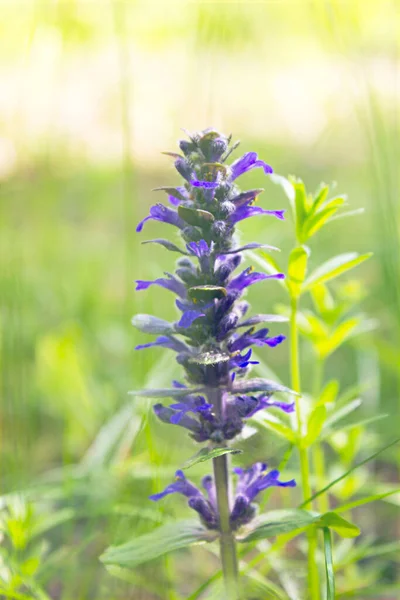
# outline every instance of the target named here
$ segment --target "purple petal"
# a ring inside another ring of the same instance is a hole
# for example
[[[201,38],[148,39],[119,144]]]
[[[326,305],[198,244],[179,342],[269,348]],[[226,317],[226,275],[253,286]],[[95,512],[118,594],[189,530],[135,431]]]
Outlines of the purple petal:
[[[168,278],[159,278],[155,280],[151,281],[140,280],[136,280],[137,285],[136,287],[136,291],[148,289],[152,285],[158,285],[173,292],[182,298],[186,298],[186,289],[183,283],[181,282],[173,276],[169,275]]]
[[[281,343],[286,339],[286,336],[285,336],[281,334],[275,337],[270,338],[265,341],[266,344],[271,347],[275,347]]]
[[[241,175],[254,168],[262,167],[265,174],[271,174],[273,171],[272,167],[263,161],[259,159],[257,153],[253,152],[249,152],[245,154],[231,165],[231,179],[232,181]]]
[[[260,207],[245,206],[238,209],[230,216],[230,220],[233,225],[243,220],[251,217],[257,215],[271,215],[281,220],[284,220],[284,216],[285,210],[267,210]]]
[[[206,241],[202,239],[198,243],[194,242],[191,242],[186,246],[188,251],[192,254],[199,258],[209,255],[210,251],[210,249]]]
[[[181,318],[179,322],[177,324],[178,327],[185,328],[189,328],[195,320],[196,320],[201,317],[205,317],[205,314],[200,311],[196,310],[188,310],[183,313]]]
[[[245,270],[238,276],[231,281],[228,287],[229,290],[236,290],[240,291],[253,284],[259,281],[267,279],[284,279],[285,275],[281,273],[270,275],[253,271],[252,267]]]
[[[136,229],[137,232],[141,232],[143,228],[145,222],[151,219],[173,225],[181,229],[185,226],[185,222],[181,219],[176,211],[159,203],[155,205],[150,208],[150,215],[142,220],[138,225]]]
[[[186,352],[190,349],[184,343],[172,336],[159,336],[155,342],[151,342],[149,343],[136,346],[135,350],[140,350],[152,347],[158,346],[167,348],[173,350],[178,353],[182,352]],[[184,385],[180,387],[185,387]]]

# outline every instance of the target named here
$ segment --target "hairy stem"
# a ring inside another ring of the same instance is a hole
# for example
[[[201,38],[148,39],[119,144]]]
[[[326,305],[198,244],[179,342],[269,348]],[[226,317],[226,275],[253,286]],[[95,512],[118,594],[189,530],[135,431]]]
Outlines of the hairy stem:
[[[297,321],[298,301],[296,297],[291,299],[290,332],[291,380],[291,384],[294,391],[300,393],[301,391],[299,351]],[[302,429],[301,400],[297,395],[295,399],[296,405],[297,427],[297,443],[299,454],[303,495],[304,501],[312,495],[312,491],[310,481],[310,473],[307,449],[303,447],[302,443],[303,433]],[[320,600],[319,585],[319,575],[316,560],[317,542],[316,531],[310,529],[307,535],[308,539],[308,578],[309,596],[311,600]]]
[[[220,525],[220,554],[224,579],[227,600],[239,600],[238,577],[238,565],[236,543],[231,527],[230,520],[230,479],[228,465],[228,455],[224,455],[213,459],[213,465]],[[224,410],[224,399],[221,391],[217,389],[210,389],[208,395],[209,401],[214,405],[217,416],[223,416]]]

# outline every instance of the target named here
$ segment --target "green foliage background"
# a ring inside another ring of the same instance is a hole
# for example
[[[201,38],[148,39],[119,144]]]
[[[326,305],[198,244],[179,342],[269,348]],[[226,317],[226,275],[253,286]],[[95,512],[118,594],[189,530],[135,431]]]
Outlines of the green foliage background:
[[[179,371],[168,354],[157,349],[135,354],[133,347],[145,338],[129,326],[136,311],[173,319],[175,311],[168,292],[152,290],[135,295],[133,279],[150,279],[171,268],[173,257],[161,249],[140,245],[140,240],[157,237],[165,228],[152,222],[139,237],[134,228],[156,197],[150,189],[178,181],[162,150],[175,150],[180,126],[195,130],[214,125],[242,140],[241,151],[256,150],[280,175],[298,174],[312,191],[321,180],[338,182],[337,190],[348,194],[351,208],[365,207],[365,214],[330,224],[312,247],[312,267],[333,255],[349,251],[374,252],[374,258],[336,285],[338,296],[362,305],[363,311],[378,324],[373,332],[356,339],[328,362],[327,378],[340,378],[341,388],[362,383],[364,401],[357,418],[385,413],[391,416],[374,424],[367,445],[379,448],[399,433],[400,348],[399,57],[399,4],[394,1],[224,2],[134,0],[126,2],[99,0],[17,1],[0,4],[0,196],[1,400],[0,413],[1,487],[6,549],[13,538],[14,590],[6,598],[113,599],[184,598],[216,569],[216,560],[201,549],[113,578],[97,560],[106,546],[150,530],[167,515],[187,511],[179,498],[151,507],[147,500],[197,448],[182,433],[154,422],[149,401],[129,399],[128,390],[167,384]],[[394,539],[399,495],[358,514],[364,533],[382,544]],[[257,240],[281,247],[284,254],[292,245],[292,223],[255,218],[241,227],[243,241]],[[279,438],[267,434],[245,441],[247,456],[279,464],[286,447]],[[283,192],[255,171],[242,183],[267,189],[259,201],[271,208],[289,208]],[[279,287],[251,289],[250,298],[256,311],[270,312],[285,299]],[[284,346],[259,352],[263,362],[289,384],[288,351]],[[399,477],[395,449],[372,467],[381,485],[394,486]],[[382,587],[398,585],[396,555],[389,552],[377,566]],[[302,376],[304,387],[310,391],[315,360],[309,346],[303,345]],[[193,468],[194,479],[205,472],[203,464]],[[298,467],[294,456],[286,467],[294,473]],[[373,597],[397,599],[399,591],[386,594]],[[0,575],[7,580],[6,555]],[[331,455],[331,480],[337,471]],[[278,494],[274,504],[288,502]]]

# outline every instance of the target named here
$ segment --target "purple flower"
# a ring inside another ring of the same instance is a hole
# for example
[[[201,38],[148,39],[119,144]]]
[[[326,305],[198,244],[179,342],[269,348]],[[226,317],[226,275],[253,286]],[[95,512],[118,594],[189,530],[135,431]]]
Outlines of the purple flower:
[[[162,287],[173,292],[182,298],[186,298],[186,288],[184,284],[171,274],[167,274],[168,278],[159,278],[155,280],[151,281],[141,280],[136,280],[137,285],[136,287],[136,291],[144,290],[148,289],[151,285],[157,285]]]
[[[185,477],[183,471],[177,470],[175,474],[176,479],[174,483],[169,485],[165,490],[160,493],[151,495],[150,500],[157,501],[172,493],[178,493],[184,495],[188,500],[188,505],[199,514],[204,525],[210,529],[216,529],[218,526],[218,518],[215,506],[208,500],[205,497],[201,491]]]
[[[281,487],[295,487],[296,483],[294,479],[284,482],[278,480],[280,474],[278,470],[272,470],[268,472],[268,464],[259,462],[253,465],[249,468],[245,470],[239,468],[235,468],[234,471],[239,477],[236,489],[236,495],[245,495],[250,502],[252,502],[260,492],[270,487],[276,486]]]
[[[238,468],[233,470],[238,476],[233,506],[230,516],[231,525],[234,530],[247,523],[254,517],[257,508],[251,503],[260,492],[270,487],[294,487],[296,484],[294,480],[283,482],[279,480],[279,471],[275,470],[267,471],[266,463],[257,463],[245,470]],[[188,505],[199,513],[202,521],[208,528],[213,529],[217,528],[219,523],[215,483],[211,476],[203,477],[202,485],[207,494],[207,499],[199,488],[187,479],[182,471],[178,470],[175,475],[176,481],[169,485],[161,492],[150,496],[150,500],[157,501],[172,493],[178,493],[183,495],[189,500]]]
[[[296,484],[294,479],[286,482],[279,481],[279,471],[275,470],[267,471],[267,464],[263,463],[255,463],[253,466],[245,470],[238,468],[233,470],[239,477],[236,488],[236,494],[233,507],[230,518],[232,528],[236,529],[242,525],[246,524],[252,520],[256,513],[256,507],[252,502],[260,492],[270,487],[276,486],[281,487],[294,487]]]
[[[233,213],[230,218],[231,223],[234,224],[251,217],[258,215],[269,215],[274,216],[280,220],[284,220],[284,216],[285,210],[267,210],[260,207],[246,206],[242,206]]]
[[[259,281],[267,279],[284,279],[284,274],[280,273],[272,275],[269,275],[262,273],[255,272],[253,268],[249,267],[243,271],[240,275],[233,279],[231,281],[228,286],[228,290],[236,290],[241,291],[247,287]]]
[[[173,336],[172,335],[168,336],[158,336],[154,342],[138,345],[135,348],[135,350],[139,350],[146,349],[152,347],[162,347],[166,348],[171,349],[178,353],[186,352],[190,352],[189,347],[185,344]]]
[[[168,486],[160,493],[151,495],[150,500],[157,501],[172,493],[179,493],[189,498],[196,496],[200,496],[201,494],[200,490],[196,486],[186,479],[186,478],[182,470],[177,470],[175,474],[176,481]]]
[[[261,410],[272,408],[278,408],[287,413],[293,412],[295,407],[295,403],[285,403],[271,400],[271,395],[261,395],[258,397],[245,395],[243,396],[235,396],[229,403],[229,412],[232,414],[236,414],[243,418],[249,418]]]
[[[198,242],[191,242],[186,245],[187,249],[190,253],[198,258],[201,258],[205,256],[209,256],[211,250],[206,241],[202,239]]]
[[[163,205],[159,203],[155,205],[150,208],[150,215],[144,218],[137,226],[136,231],[141,232],[143,228],[144,223],[150,220],[154,220],[170,224],[182,229],[185,224],[176,211]]]
[[[205,313],[201,311],[197,310],[187,310],[182,314],[181,318],[177,324],[178,327],[187,329],[188,328],[192,325],[194,321],[200,318],[205,316]]]
[[[280,335],[273,337],[268,337],[267,335],[269,331],[266,327],[255,332],[253,328],[251,328],[244,333],[240,335],[235,334],[228,344],[229,351],[234,352],[241,351],[252,345],[260,346],[267,345],[271,347],[275,347],[286,339],[284,335]]]
[[[254,168],[261,167],[263,168],[265,174],[269,174],[273,173],[272,167],[263,161],[258,158],[257,153],[253,152],[249,152],[245,154],[231,165],[231,179],[232,181],[241,175]]]

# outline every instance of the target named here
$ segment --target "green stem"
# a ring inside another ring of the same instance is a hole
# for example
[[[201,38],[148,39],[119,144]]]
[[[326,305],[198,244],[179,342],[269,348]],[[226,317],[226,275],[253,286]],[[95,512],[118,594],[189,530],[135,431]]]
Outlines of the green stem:
[[[239,600],[238,577],[238,561],[237,556],[236,541],[231,528],[230,519],[230,481],[228,465],[228,455],[224,455],[213,459],[214,476],[215,482],[220,525],[220,554],[224,579],[227,600]],[[211,403],[214,405],[217,416],[223,416],[224,410],[224,399],[221,390],[213,388],[208,389],[208,397]]]
[[[318,489],[322,489],[325,485],[325,458],[324,449],[321,443],[317,440],[313,445],[312,452],[313,463],[316,477],[317,487]],[[314,377],[314,383],[313,390],[314,402],[318,401],[319,396],[323,385],[324,371],[324,360],[320,358],[316,362]],[[327,494],[322,494],[317,501],[319,510],[322,514],[329,511],[329,498]]]
[[[292,388],[295,392],[301,393],[299,350],[297,322],[298,300],[297,298],[292,297],[291,302],[290,331],[291,382]],[[303,495],[304,501],[311,496],[312,492],[310,481],[310,473],[307,449],[303,447],[302,443],[303,431],[303,425],[301,411],[301,400],[297,395],[295,398],[296,406],[297,428],[297,443],[299,454]],[[317,541],[316,532],[312,528],[307,532],[308,544],[308,578],[309,596],[311,600],[320,600],[319,583],[319,575],[316,561]]]

